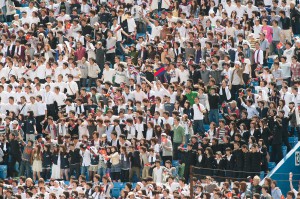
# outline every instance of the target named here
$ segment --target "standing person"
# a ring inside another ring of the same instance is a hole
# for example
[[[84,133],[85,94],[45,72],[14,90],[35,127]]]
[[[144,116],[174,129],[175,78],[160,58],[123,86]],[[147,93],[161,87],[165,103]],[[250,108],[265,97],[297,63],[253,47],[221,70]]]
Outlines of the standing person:
[[[153,170],[152,179],[153,177],[153,182],[157,183],[161,183],[163,182],[163,178],[164,166],[161,166],[161,164],[160,160],[156,160],[155,163],[155,168]]]
[[[37,114],[35,120],[36,118],[36,130],[38,134],[41,134],[42,133],[42,129],[43,121],[45,121],[47,116],[47,107],[45,101],[44,103],[41,95],[37,95],[39,96],[36,96],[36,102],[37,110]]]
[[[232,99],[236,99],[237,98],[236,95],[239,90],[244,84],[242,76],[245,69],[245,68],[240,61],[236,61],[234,64],[234,68],[231,74],[230,82],[229,85],[231,92]]]
[[[90,58],[89,60],[88,71],[88,76],[89,80],[88,85],[89,89],[92,85],[92,83],[94,83],[96,87],[96,80],[98,77],[98,75],[101,71],[98,64],[97,64],[95,59],[94,58]]]
[[[130,160],[131,166],[129,177],[129,181],[133,182],[133,175],[136,174],[139,181],[140,175],[141,167],[140,152],[137,150],[135,150],[134,146],[130,146],[129,149],[129,155],[128,155]]]
[[[110,30],[107,31],[106,48],[106,60],[113,64],[115,63],[115,54],[116,48],[115,50],[116,43],[117,41],[115,37],[113,37],[113,32]]]
[[[162,159],[164,163],[168,160],[172,161],[173,154],[173,150],[172,141],[168,138],[166,133],[162,133],[161,135],[161,139],[162,155]],[[178,152],[178,149],[177,150]]]
[[[32,164],[33,179],[34,183],[37,179],[37,176],[39,180],[41,177],[40,173],[42,172],[42,158],[41,145],[36,145],[33,151],[32,152],[31,160]]]
[[[290,15],[291,21],[292,31],[294,35],[300,34],[299,26],[300,24],[300,14],[299,9],[295,6],[298,6],[299,4],[298,2],[298,5],[295,4],[295,1],[291,1],[290,4]]]
[[[60,179],[60,163],[61,165],[59,154],[59,146],[57,145],[55,145],[52,153],[52,157],[51,158],[53,163],[52,165],[51,178],[56,179]]]
[[[204,136],[205,131],[204,126],[203,120],[204,118],[204,114],[206,113],[206,109],[205,108],[200,102],[200,101],[199,97],[196,97],[195,100],[195,104],[193,104],[192,112],[193,120],[193,128],[194,134],[197,134],[201,136]]]
[[[29,177],[31,173],[31,164],[30,164],[33,148],[33,141],[31,140],[29,140],[26,146],[24,141],[23,144],[24,145],[25,145],[22,155],[22,162],[21,162],[19,175],[21,176],[26,175],[24,176]]]
[[[194,146],[190,143],[189,143],[187,147],[187,151],[186,151],[183,153],[185,166],[184,171],[184,177],[186,181],[189,181],[190,173],[190,168],[191,166],[195,166],[197,162],[197,155],[195,151],[194,151],[192,147]]]
[[[90,179],[94,179],[94,177],[98,169],[99,157],[99,153],[98,155],[97,148],[94,146],[93,145],[90,149],[91,155],[91,164],[89,168],[89,175]]]
[[[185,131],[182,125],[180,125],[180,119],[181,118],[177,117],[175,118],[174,119],[174,124],[173,129],[174,133],[173,140],[173,158],[174,160],[178,160],[179,158],[179,152],[178,147],[183,146],[185,143]],[[163,134],[162,135],[163,137]]]
[[[69,153],[70,161],[70,174],[71,176],[75,176],[76,180],[79,177],[80,173],[80,164],[81,158],[80,153],[80,149],[76,148],[75,147],[74,143],[72,143],[69,145],[70,149]]]
[[[99,77],[101,78],[102,76],[103,71],[105,62],[106,62],[106,58],[105,56],[106,54],[106,50],[103,48],[102,43],[103,42],[98,41],[96,44],[95,48],[96,58],[96,62],[100,69]]]
[[[51,145],[49,144],[45,144],[43,148],[42,155],[42,166],[43,170],[42,175],[44,179],[50,179],[51,175],[50,176],[51,172],[51,168],[52,164],[51,158],[52,154],[50,150]]]
[[[111,149],[111,155],[107,157],[110,158],[111,164],[111,179],[114,181],[118,181],[120,176],[121,171],[120,164],[120,156],[117,150],[117,147],[116,146],[112,146]]]
[[[283,141],[282,128],[282,120],[280,118],[276,118],[276,121],[274,122],[273,131],[272,151],[271,156],[271,160],[277,163],[281,160],[283,156],[282,151],[282,145]]]
[[[282,25],[282,31],[281,38],[281,42],[285,43],[286,41],[291,42],[292,31],[291,28],[291,22],[290,18],[286,16],[286,14],[284,10],[280,10],[279,14],[280,16],[280,21]]]
[[[218,107],[220,98],[218,94],[216,92],[216,87],[213,86],[210,90],[210,92],[208,96],[209,106],[210,107],[209,114],[209,122],[215,122],[217,126],[219,123],[219,109]]]
[[[67,182],[69,179],[69,154],[67,152],[66,146],[62,145],[61,144],[59,152],[60,154],[60,163],[61,161],[60,170],[60,177],[61,175],[60,179],[65,179]]]
[[[33,111],[28,111],[28,116],[25,123],[25,129],[26,137],[26,141],[31,140],[35,140],[35,135],[37,135],[36,124],[36,120],[35,120]]]
[[[82,144],[80,146],[80,154],[82,158],[81,173],[82,175],[86,176],[86,180],[88,181],[89,179],[89,175],[88,170],[91,163],[91,157],[89,149],[88,151],[86,145]]]
[[[9,136],[9,151],[10,159],[8,165],[8,177],[13,177],[14,175],[15,170],[15,166],[16,162],[18,162],[20,166],[21,162],[21,150],[19,142],[20,137],[20,133],[19,132],[19,137],[13,133],[10,133]]]
[[[121,174],[120,178],[121,182],[129,182],[129,175],[130,165],[130,161],[128,157],[127,151],[126,150],[126,146],[122,146],[120,150],[120,162]]]

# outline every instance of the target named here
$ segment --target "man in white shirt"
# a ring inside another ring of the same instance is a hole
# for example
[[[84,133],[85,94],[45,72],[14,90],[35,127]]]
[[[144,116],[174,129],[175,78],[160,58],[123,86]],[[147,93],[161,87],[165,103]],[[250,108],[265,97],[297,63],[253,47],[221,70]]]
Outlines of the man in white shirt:
[[[263,54],[263,50],[260,49],[260,43],[258,42],[255,43],[254,59],[254,63],[258,65],[256,66],[261,66],[263,65],[263,61],[264,57]]]
[[[66,89],[67,87],[67,96],[71,98],[71,99],[75,99],[78,94],[78,90],[79,91],[77,83],[74,81],[73,80],[73,75],[68,75],[68,80],[67,85]]]
[[[11,111],[15,113],[17,116],[19,112],[19,108],[18,106],[15,102],[15,101],[14,97],[9,97],[8,104],[7,103],[5,107],[4,107],[6,112],[11,112]]]
[[[200,101],[199,97],[196,97],[194,101],[195,101],[195,104],[193,104],[193,125],[194,133],[197,134],[201,135],[203,136],[205,132],[203,121],[204,117],[204,113],[206,113],[206,109],[205,108],[200,102]]]
[[[251,20],[252,16],[252,12],[254,11],[258,11],[258,8],[257,7],[253,5],[253,1],[251,0],[250,0],[247,2],[248,6],[247,5],[245,10],[248,15],[248,16]]]
[[[54,105],[55,100],[54,95],[55,94],[51,91],[50,90],[50,85],[46,85],[45,88],[45,98],[43,99],[46,104],[48,112],[47,113],[48,117],[49,116],[55,117],[56,113],[56,109]]]
[[[56,101],[57,105],[57,106],[59,110],[65,107],[66,106],[65,103],[66,98],[67,98],[65,94],[61,92],[60,93],[60,89],[58,86],[54,88],[54,101]]]
[[[46,103],[42,101],[42,96],[38,95],[36,98],[36,106],[37,110],[36,121],[36,129],[39,134],[42,132],[42,124],[41,124],[47,117],[47,108]]]
[[[75,103],[72,103],[72,99],[71,98],[67,98],[65,102],[66,106],[66,113],[68,116],[70,111],[74,111],[75,113],[76,109]]]
[[[163,172],[164,168],[165,167],[161,166],[161,164],[160,160],[156,160],[155,163],[155,169],[154,167],[152,175],[153,181],[153,182],[158,183],[162,183],[163,181]]]
[[[160,33],[163,28],[164,27],[160,26],[158,21],[156,20],[154,20],[154,23],[152,23],[148,20],[150,19],[144,18],[145,21],[150,25],[152,29],[151,30],[151,39],[153,39],[157,36],[161,37],[160,36]]]
[[[21,96],[20,99],[20,103],[18,109],[19,107],[20,113],[21,114],[25,115],[24,116],[28,114],[28,110],[29,106],[26,101],[26,98],[23,96]]]
[[[4,91],[4,86],[2,85],[0,85],[0,94],[1,102],[4,103],[8,103],[7,91]]]
[[[246,7],[243,5],[241,5],[241,0],[236,0],[236,7],[237,17],[241,19],[241,17],[242,19],[245,12]],[[228,16],[230,16],[229,14]]]
[[[229,17],[230,15],[231,17],[231,12],[238,9],[237,8],[234,4],[233,6],[231,0],[227,0],[226,3],[227,1],[227,5],[225,5],[225,9]]]
[[[80,147],[80,154],[82,157],[82,161],[81,174],[86,176],[86,180],[89,180],[89,175],[88,170],[91,163],[91,155],[89,150],[87,150],[85,145],[83,144],[81,144]]]

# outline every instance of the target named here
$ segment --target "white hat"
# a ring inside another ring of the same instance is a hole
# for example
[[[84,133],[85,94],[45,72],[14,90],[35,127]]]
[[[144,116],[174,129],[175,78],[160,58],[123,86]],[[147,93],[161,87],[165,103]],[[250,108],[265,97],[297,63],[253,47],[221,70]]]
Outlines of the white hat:
[[[167,134],[166,133],[162,133],[161,136],[167,136]]]
[[[94,154],[97,154],[97,150],[96,147],[93,146],[89,148],[91,149],[89,150],[93,151]]]
[[[18,125],[19,124],[17,120],[15,120],[11,123],[14,124]]]
[[[215,13],[212,9],[211,11],[210,9],[209,14],[215,14]]]
[[[234,64],[237,65],[241,66],[241,62],[239,61],[235,61]]]

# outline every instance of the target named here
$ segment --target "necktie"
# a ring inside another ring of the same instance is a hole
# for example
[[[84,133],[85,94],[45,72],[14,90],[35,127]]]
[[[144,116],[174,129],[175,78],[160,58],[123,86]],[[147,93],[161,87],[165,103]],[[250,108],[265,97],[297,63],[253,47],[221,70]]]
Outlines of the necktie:
[[[257,50],[257,61],[256,59],[257,64],[261,64],[259,62],[259,52],[261,51]]]

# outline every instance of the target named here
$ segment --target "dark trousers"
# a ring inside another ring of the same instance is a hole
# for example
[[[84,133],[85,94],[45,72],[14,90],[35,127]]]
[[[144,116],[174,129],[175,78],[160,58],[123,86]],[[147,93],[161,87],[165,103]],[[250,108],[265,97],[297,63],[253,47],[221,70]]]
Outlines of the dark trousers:
[[[173,143],[173,158],[174,160],[178,160],[179,159],[179,155],[180,151],[179,152],[178,147],[182,144],[180,143]]]
[[[93,82],[95,87],[96,86],[96,82],[97,78],[93,78],[89,77],[88,87],[90,88],[92,85]]]
[[[122,168],[121,173],[121,177],[120,178],[121,182],[129,182],[129,169],[127,170],[123,170]]]
[[[106,56],[106,61],[108,61],[112,64],[116,63],[115,62],[114,58],[115,60],[115,53],[107,53]]]
[[[111,172],[110,176],[111,174],[111,179],[114,181],[118,181],[120,178],[121,172]]]
[[[203,137],[205,132],[203,120],[194,120],[193,124],[193,128],[194,134],[198,134]]]
[[[8,177],[14,177],[15,168],[16,162],[18,162],[20,167],[21,163],[21,155],[18,157],[11,156],[10,160],[8,166],[9,164],[8,169]]]
[[[272,147],[271,161],[276,162],[276,164],[283,158],[282,149],[282,144],[273,144]]]
[[[36,116],[36,129],[39,135],[40,134],[42,133],[43,125],[40,123],[44,120],[45,116],[46,115],[42,115],[40,116]]]
[[[237,94],[239,89],[243,87],[240,85],[232,85],[231,92],[231,94],[232,98],[230,99],[235,100],[236,100],[238,95],[239,94]]]
[[[79,88],[84,87],[86,87],[87,78],[80,78],[80,84]]]
[[[54,104],[48,104],[46,105],[47,107],[47,114],[48,116],[52,116],[54,118],[56,114],[56,109]]]
[[[79,176],[80,174],[80,164],[78,163],[76,164],[70,164],[70,176],[75,176],[76,180]]]

